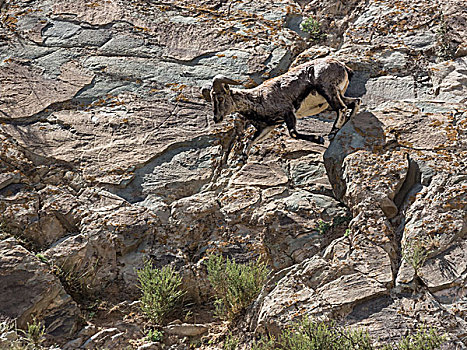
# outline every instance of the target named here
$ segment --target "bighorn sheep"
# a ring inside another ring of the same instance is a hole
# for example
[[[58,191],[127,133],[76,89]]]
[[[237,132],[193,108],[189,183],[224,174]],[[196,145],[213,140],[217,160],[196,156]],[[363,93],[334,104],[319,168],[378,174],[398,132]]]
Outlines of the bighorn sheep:
[[[238,112],[257,129],[250,144],[244,148],[245,156],[253,144],[265,138],[274,127],[285,122],[292,138],[307,140],[320,144],[324,144],[323,136],[305,135],[296,131],[296,118],[314,115],[323,111],[329,106],[338,114],[328,138],[332,139],[340,128],[353,116],[357,113],[361,101],[357,98],[344,97],[344,93],[353,74],[352,70],[342,63],[334,59],[325,58],[311,61],[298,66],[275,78],[271,79],[252,89],[230,89],[229,85],[240,85],[239,82],[220,75],[215,76],[212,81],[212,86],[201,88],[202,95],[208,102],[212,102],[215,123],[220,122],[225,116]],[[350,116],[346,117],[346,108],[352,108]]]

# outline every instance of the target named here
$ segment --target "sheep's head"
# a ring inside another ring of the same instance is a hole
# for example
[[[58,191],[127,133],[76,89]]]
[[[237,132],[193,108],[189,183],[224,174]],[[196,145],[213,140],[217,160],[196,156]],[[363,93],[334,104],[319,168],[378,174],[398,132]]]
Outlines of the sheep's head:
[[[212,85],[209,87],[203,87],[201,91],[203,96],[208,102],[212,102],[214,117],[214,122],[218,123],[218,122],[222,121],[224,117],[230,114],[235,112],[235,104],[230,91],[229,84],[234,85],[240,85],[241,83],[221,75],[218,75],[213,78]]]

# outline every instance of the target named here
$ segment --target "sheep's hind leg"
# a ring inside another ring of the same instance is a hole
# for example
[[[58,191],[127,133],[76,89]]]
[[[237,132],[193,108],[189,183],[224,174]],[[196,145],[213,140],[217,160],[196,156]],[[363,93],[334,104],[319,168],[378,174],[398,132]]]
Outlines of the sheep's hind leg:
[[[337,133],[350,119],[358,113],[359,107],[361,102],[361,98],[352,98],[343,96],[342,93],[339,92],[337,99],[341,102],[334,104],[337,108],[339,105],[339,109],[336,110],[330,103],[331,107],[337,112],[337,117],[330,132],[327,138],[331,141]],[[351,108],[351,112],[347,114],[346,108]],[[342,101],[345,106],[343,109],[341,103]]]
[[[341,95],[342,99],[348,108],[351,108],[351,112],[348,118],[347,117],[345,122],[346,122],[356,115],[358,113],[361,102],[361,99],[359,98],[354,98],[348,97]]]
[[[321,136],[309,135],[298,133],[296,129],[296,117],[294,113],[290,113],[286,115],[285,120],[289,133],[292,138],[305,140],[313,142],[319,144],[324,144],[324,138]]]
[[[322,89],[317,90],[326,100],[331,108],[336,112],[337,116],[334,122],[331,130],[328,136],[328,140],[332,140],[340,129],[345,123],[347,120],[345,111],[347,106],[343,101],[341,97],[341,93],[336,89],[331,89],[330,91]]]

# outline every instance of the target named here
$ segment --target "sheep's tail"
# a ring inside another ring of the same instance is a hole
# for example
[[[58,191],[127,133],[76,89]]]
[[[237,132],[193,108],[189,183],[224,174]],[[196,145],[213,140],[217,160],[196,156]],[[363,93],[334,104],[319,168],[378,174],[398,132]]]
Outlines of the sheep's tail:
[[[348,75],[348,79],[351,80],[352,76],[353,78],[354,72],[354,71],[346,65],[345,64],[345,68],[346,70]]]

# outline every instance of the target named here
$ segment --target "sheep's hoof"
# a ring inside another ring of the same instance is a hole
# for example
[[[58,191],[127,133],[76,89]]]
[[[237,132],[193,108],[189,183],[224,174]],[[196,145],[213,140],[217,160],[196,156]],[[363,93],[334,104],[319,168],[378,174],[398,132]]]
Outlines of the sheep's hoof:
[[[328,136],[328,140],[331,141],[333,140],[336,135],[336,133],[330,133]]]
[[[321,136],[319,136],[317,140],[317,143],[323,145],[325,142],[324,138]]]

